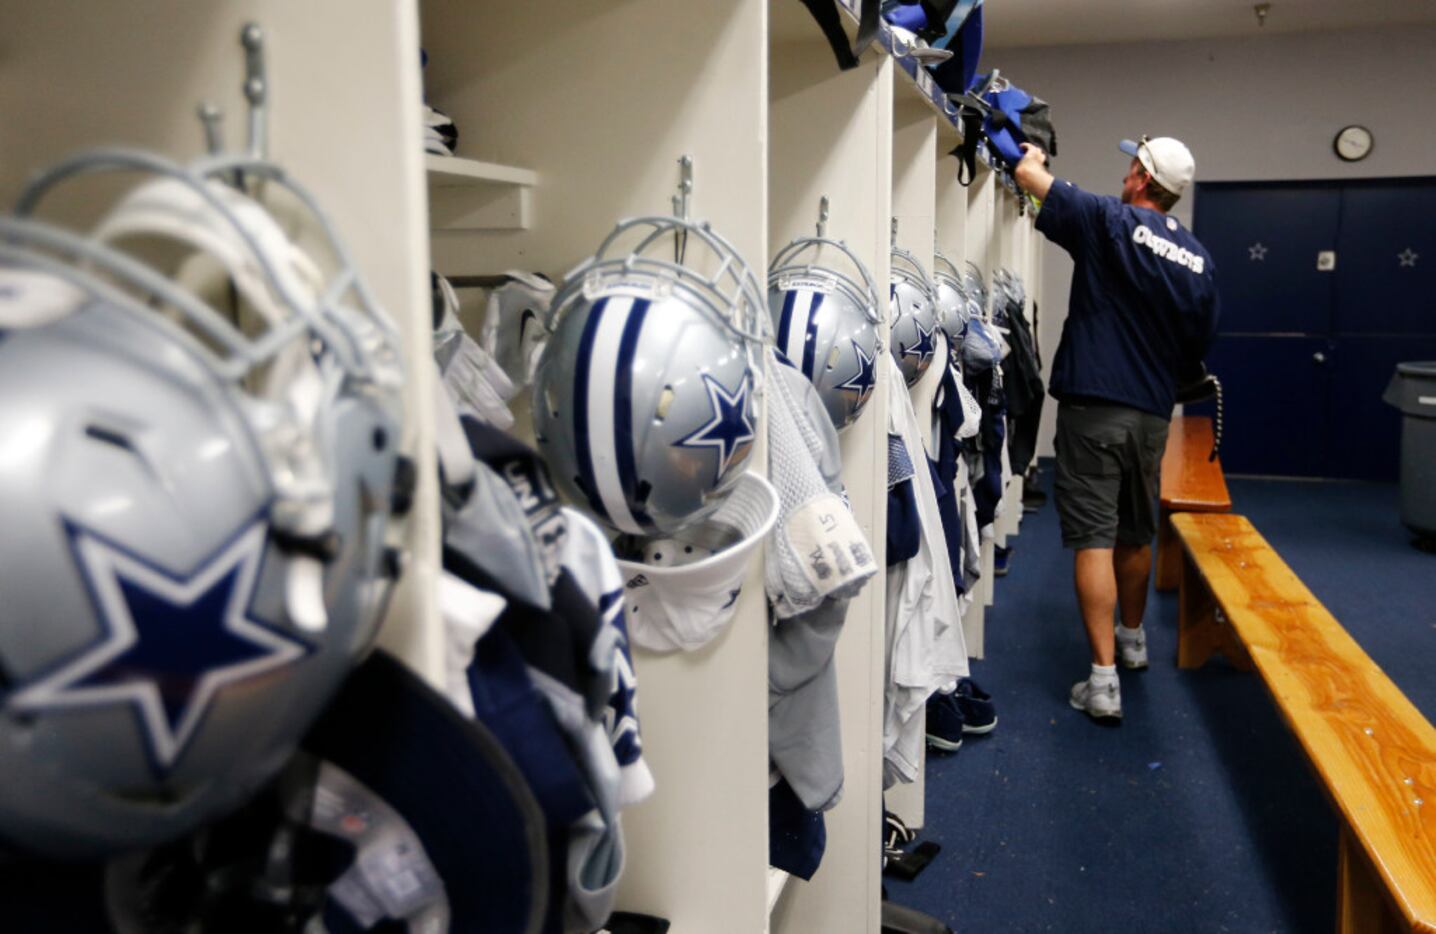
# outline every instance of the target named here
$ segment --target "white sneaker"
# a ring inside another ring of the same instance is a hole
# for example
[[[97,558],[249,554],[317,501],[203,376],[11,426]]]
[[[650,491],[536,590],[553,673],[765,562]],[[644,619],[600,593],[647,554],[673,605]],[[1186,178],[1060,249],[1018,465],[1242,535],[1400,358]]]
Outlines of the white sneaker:
[[[1146,636],[1144,626],[1134,631],[1118,623],[1116,627],[1116,646],[1119,660],[1124,669],[1141,670],[1148,668],[1148,656]],[[1129,634],[1124,639],[1124,633]]]
[[[1086,713],[1091,717],[1099,721],[1118,722],[1122,717],[1120,690],[1119,684],[1115,680],[1106,686],[1094,687],[1089,680],[1079,682],[1073,686],[1070,696],[1070,703],[1073,708]]]

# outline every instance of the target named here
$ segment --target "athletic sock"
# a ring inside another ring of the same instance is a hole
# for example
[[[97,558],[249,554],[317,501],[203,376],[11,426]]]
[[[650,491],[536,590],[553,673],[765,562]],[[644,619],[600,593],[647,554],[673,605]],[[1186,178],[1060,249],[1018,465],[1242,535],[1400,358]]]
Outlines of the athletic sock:
[[[1118,677],[1115,664],[1106,666],[1092,664],[1089,681],[1094,687],[1117,683]]]
[[[1129,628],[1119,622],[1116,626],[1116,635],[1117,639],[1126,642],[1136,641],[1143,633],[1143,628],[1140,624],[1137,628]]]

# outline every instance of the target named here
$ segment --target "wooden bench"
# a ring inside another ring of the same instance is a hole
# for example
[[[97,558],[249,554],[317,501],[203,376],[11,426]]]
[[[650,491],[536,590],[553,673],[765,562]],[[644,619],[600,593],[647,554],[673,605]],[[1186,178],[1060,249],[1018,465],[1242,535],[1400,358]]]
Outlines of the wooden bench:
[[[1243,516],[1185,512],[1170,518],[1183,549],[1180,595],[1179,668],[1196,668],[1218,651],[1242,668],[1259,672],[1280,712],[1308,756],[1342,820],[1338,874],[1337,930],[1349,934],[1380,934],[1397,931],[1436,931],[1436,730],[1311,593]]]
[[[1182,512],[1230,512],[1231,501],[1219,460],[1209,460],[1213,444],[1212,420],[1205,416],[1177,416],[1172,419],[1160,471],[1160,509],[1155,564],[1155,588],[1159,591],[1177,590],[1181,572],[1181,550],[1173,535],[1170,523],[1171,514]]]

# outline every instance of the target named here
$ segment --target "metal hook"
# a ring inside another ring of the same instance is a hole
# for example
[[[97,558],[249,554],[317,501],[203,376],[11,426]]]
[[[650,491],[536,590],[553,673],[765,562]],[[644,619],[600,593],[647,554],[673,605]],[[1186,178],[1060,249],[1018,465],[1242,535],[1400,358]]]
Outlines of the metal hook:
[[[258,24],[250,22],[242,28],[240,39],[246,55],[243,91],[249,106],[249,126],[248,153],[255,158],[267,158],[267,93],[268,89],[264,55],[264,35]]]
[[[680,181],[678,187],[678,193],[674,200],[676,216],[685,221],[689,220],[689,200],[694,189],[693,172],[693,161],[691,157],[684,154],[678,161],[680,170]]]
[[[220,155],[223,150],[222,125],[222,113],[217,106],[207,101],[201,103],[197,109],[197,115],[203,128],[206,151],[211,155]]]
[[[893,248],[897,248],[898,222],[897,216],[893,216],[891,220],[890,237],[890,246]]]
[[[678,161],[680,172],[678,192],[672,199],[674,215],[686,224],[689,220],[689,200],[694,188],[693,175],[693,161],[691,156],[684,154]],[[682,265],[686,259],[687,228],[675,232],[675,262]]]
[[[827,223],[830,215],[829,206],[829,198],[825,195],[820,197],[818,221],[816,227],[816,234],[818,238],[825,238]]]

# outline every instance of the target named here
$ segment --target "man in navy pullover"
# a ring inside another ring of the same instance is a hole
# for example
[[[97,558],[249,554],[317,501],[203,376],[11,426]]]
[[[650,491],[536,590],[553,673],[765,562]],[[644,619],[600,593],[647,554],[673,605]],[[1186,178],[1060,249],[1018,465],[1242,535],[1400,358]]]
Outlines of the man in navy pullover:
[[[1219,306],[1212,259],[1203,246],[1168,212],[1192,181],[1195,163],[1187,147],[1173,138],[1145,138],[1119,146],[1132,158],[1119,198],[1091,194],[1047,172],[1045,153],[1028,143],[1014,173],[1018,185],[1043,202],[1035,227],[1072,255],[1075,265],[1068,314],[1051,372],[1050,391],[1060,402],[1057,421],[1055,497],[1065,546],[1075,550],[1074,573],[1077,597],[1092,651],[1091,675],[1072,687],[1070,705],[1103,722],[1120,723],[1121,701],[1115,659],[1131,670],[1147,667],[1143,619],[1157,518],[1158,474],[1178,385],[1201,373],[1201,362],[1215,332]],[[1121,625],[1114,628],[1114,613],[1120,608]]]

